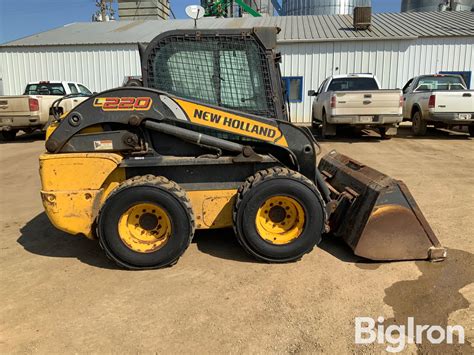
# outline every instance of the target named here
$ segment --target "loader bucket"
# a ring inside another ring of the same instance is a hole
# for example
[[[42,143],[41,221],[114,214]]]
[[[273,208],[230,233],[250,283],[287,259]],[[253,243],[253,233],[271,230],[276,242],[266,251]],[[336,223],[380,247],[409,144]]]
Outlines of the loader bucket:
[[[396,180],[335,151],[331,151],[321,159],[318,167],[330,189],[332,198],[338,201],[334,211],[331,215],[329,223],[333,234],[343,238],[352,249],[356,255],[373,260],[413,260],[418,259],[443,260],[446,256],[446,249],[442,247],[405,184],[401,181]]]

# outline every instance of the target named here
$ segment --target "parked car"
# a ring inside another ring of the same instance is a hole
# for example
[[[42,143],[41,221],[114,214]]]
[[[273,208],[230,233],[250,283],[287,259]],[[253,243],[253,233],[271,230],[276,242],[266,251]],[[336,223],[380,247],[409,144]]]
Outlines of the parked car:
[[[336,135],[336,126],[343,125],[377,128],[383,138],[396,134],[398,125],[402,120],[402,90],[382,90],[376,77],[371,74],[349,74],[332,76],[324,80],[317,91],[310,90],[307,95],[315,97],[312,106],[312,118],[313,126],[322,126],[322,133],[324,137]]]
[[[13,140],[18,132],[22,130],[28,133],[38,129],[43,129],[48,122],[51,114],[51,107],[54,101],[62,97],[66,98],[60,104],[59,108],[60,112],[67,112],[92,94],[90,90],[82,84],[73,82],[49,81],[41,81],[27,84],[23,95],[15,96],[0,96],[0,132],[5,140]],[[78,95],[75,97],[65,97],[66,95]]]
[[[426,134],[427,126],[431,124],[438,128],[450,128],[456,126],[468,126],[470,136],[474,136],[474,90],[467,90],[467,87],[462,76],[453,74],[438,74],[434,75],[423,75],[410,79],[403,88],[403,115],[404,119],[412,122],[412,129],[414,134],[420,136]]]

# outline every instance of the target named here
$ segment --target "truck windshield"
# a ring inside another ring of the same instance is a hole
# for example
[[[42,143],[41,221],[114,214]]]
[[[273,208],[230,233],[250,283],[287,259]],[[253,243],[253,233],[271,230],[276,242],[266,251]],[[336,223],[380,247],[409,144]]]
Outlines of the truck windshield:
[[[329,86],[327,91],[353,91],[374,90],[378,90],[379,88],[377,83],[374,78],[352,77],[350,78],[336,78],[332,80]]]
[[[466,88],[465,84],[460,76],[427,76],[429,77],[424,77],[420,79],[417,85],[416,91],[437,91],[444,90],[442,91],[457,90],[465,90]]]
[[[37,84],[28,84],[25,90],[24,95],[65,95],[65,91],[63,85],[60,83],[41,83]]]

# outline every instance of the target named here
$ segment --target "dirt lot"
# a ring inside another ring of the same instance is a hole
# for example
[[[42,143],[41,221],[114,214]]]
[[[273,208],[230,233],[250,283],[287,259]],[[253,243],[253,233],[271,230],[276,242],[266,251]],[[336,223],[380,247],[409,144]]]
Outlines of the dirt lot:
[[[43,213],[40,200],[37,156],[43,149],[43,140],[27,138],[0,145],[1,190],[0,325],[0,352],[55,352],[133,353],[144,352],[275,352],[380,353],[386,344],[354,345],[354,320],[355,316],[384,317],[387,324],[406,324],[407,317],[415,317],[416,324],[464,325],[467,344],[460,346],[408,345],[409,352],[472,352],[474,340],[474,140],[464,135],[438,131],[423,139],[409,138],[405,129],[400,137],[385,142],[373,137],[343,138],[322,143],[324,152],[335,149],[406,182],[442,243],[449,249],[449,259],[442,263],[414,262],[368,263],[353,256],[344,245],[328,238],[316,249],[299,262],[285,265],[272,265],[255,262],[242,251],[230,230],[200,233],[176,266],[162,270],[135,272],[120,270],[105,258],[96,242],[68,235],[55,229]]]

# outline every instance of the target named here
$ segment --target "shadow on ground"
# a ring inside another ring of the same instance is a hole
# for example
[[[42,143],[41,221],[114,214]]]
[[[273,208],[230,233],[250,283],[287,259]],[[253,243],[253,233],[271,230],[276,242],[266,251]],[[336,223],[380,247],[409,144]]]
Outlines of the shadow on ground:
[[[105,256],[97,241],[88,239],[82,236],[74,236],[56,229],[50,222],[45,213],[40,213],[20,229],[21,234],[17,241],[25,250],[38,255],[61,258],[75,258],[82,262],[92,266],[110,269],[115,269],[119,268]],[[260,262],[245,252],[238,242],[233,230],[229,229],[203,230],[197,230],[192,243],[196,245],[199,251],[214,257],[240,262],[252,263]],[[356,262],[362,268],[372,269],[380,264],[354,255],[349,247],[340,239],[325,235],[318,248],[344,262]]]
[[[105,256],[97,241],[90,240],[82,236],[74,236],[61,231],[55,228],[48,219],[45,213],[41,213],[35,217],[20,229],[21,234],[17,241],[26,250],[34,254],[51,257],[62,258],[75,258],[86,264],[97,267],[109,269],[117,269],[118,267]]]
[[[380,136],[376,130],[370,129],[359,129],[351,127],[341,127],[337,132],[336,136],[328,138],[321,138],[319,130],[312,129],[312,133],[319,142],[350,143],[364,143],[371,142],[378,143],[384,141]],[[404,125],[398,128],[398,134],[392,138],[424,140],[466,140],[470,138],[466,128],[457,130],[437,129],[433,127],[428,127],[427,132],[425,136],[414,136],[411,130],[411,126]]]
[[[258,261],[245,252],[238,242],[233,230],[229,228],[225,229],[203,230],[197,230],[192,242],[197,245],[198,250],[204,253],[218,258],[231,260],[241,262],[254,263],[258,263]]]
[[[414,325],[439,325],[445,329],[448,324],[449,315],[453,312],[462,309],[468,308],[470,304],[459,291],[466,286],[474,282],[474,255],[466,251],[454,249],[449,249],[447,258],[444,262],[435,263],[424,261],[415,262],[422,275],[416,279],[397,282],[385,290],[384,302],[393,308],[394,317],[385,321],[386,327],[390,324],[407,325],[407,317],[414,317]],[[465,344],[459,344],[455,334],[453,345],[445,344],[430,344],[424,335],[422,344],[417,344],[419,354],[439,354],[458,353],[473,354],[471,345],[466,339]],[[469,324],[463,324],[465,329]],[[439,335],[435,333],[435,338]]]
[[[98,242],[94,240],[90,240],[82,236],[74,236],[56,229],[51,223],[44,212],[35,217],[23,226],[20,230],[21,234],[17,241],[26,250],[37,255],[60,258],[75,258],[84,263],[96,267],[110,269],[121,269],[107,258],[100,247]],[[223,230],[218,230],[196,231],[193,241],[201,252],[215,257],[242,262],[257,262],[244,251],[238,243],[232,229],[225,229]]]
[[[0,137],[0,144],[13,144],[24,143],[28,143],[41,140],[45,140],[45,133],[46,132],[37,131],[28,134],[24,133],[26,134],[19,133],[15,139],[10,141],[7,141]]]
[[[414,136],[411,130],[411,126],[405,127],[399,127],[398,131],[397,138],[407,139],[424,140],[469,140],[469,135],[465,129],[461,130],[457,130],[439,129],[432,127],[428,127],[426,135],[422,136]]]

